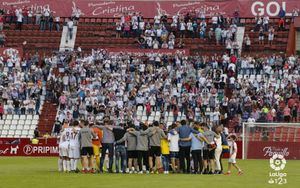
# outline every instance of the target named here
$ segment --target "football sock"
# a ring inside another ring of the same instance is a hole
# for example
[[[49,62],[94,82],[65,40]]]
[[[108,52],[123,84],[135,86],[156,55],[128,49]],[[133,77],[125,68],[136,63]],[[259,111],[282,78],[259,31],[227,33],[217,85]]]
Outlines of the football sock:
[[[78,159],[74,159],[74,164],[73,162],[74,170],[76,170],[77,169]]]
[[[70,160],[68,160],[66,161],[67,165],[67,171],[68,171],[72,170],[69,168],[71,167],[70,164]]]
[[[96,164],[98,168],[100,165],[100,157],[98,156],[96,156]]]
[[[63,161],[60,157],[58,160],[58,171],[63,171],[63,163],[62,165]]]
[[[67,161],[65,160],[63,160],[63,171],[66,171],[67,169]]]
[[[71,170],[75,170],[74,167],[74,159],[70,159],[70,162]]]

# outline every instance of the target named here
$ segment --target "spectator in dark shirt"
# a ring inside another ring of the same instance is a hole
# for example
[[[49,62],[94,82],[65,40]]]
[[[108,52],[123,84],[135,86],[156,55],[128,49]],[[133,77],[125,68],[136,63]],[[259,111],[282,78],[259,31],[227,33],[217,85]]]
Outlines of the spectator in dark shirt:
[[[120,169],[119,166],[121,162],[121,169],[124,174],[126,172],[127,162],[126,153],[125,142],[120,142],[122,143],[116,143],[115,146],[115,159],[116,173],[119,173],[120,171]],[[120,140],[125,135],[126,131],[124,128],[125,125],[124,124],[120,124],[120,125],[116,127],[111,129],[114,135],[115,139],[116,140]]]
[[[285,10],[281,7],[281,8],[278,15],[280,18],[284,18],[286,14]]]
[[[5,39],[6,37],[3,31],[1,32],[0,33],[0,47],[4,47],[5,43]]]
[[[1,121],[3,119],[4,109],[3,105],[2,104],[1,102],[0,104],[0,115]]]
[[[34,138],[38,138],[39,136],[39,132],[38,128],[35,128],[34,133]]]
[[[54,125],[54,129],[53,132],[54,136],[60,135],[59,134],[61,130],[62,126],[62,125],[58,118],[57,118]]]
[[[190,155],[191,141],[186,141],[183,139],[189,138],[191,132],[193,132],[192,128],[188,126],[186,121],[182,119],[181,123],[181,127],[178,128],[179,138],[180,139],[179,144],[179,154],[180,170],[184,173],[190,173]]]
[[[14,112],[16,115],[20,115],[20,101],[16,99],[14,101],[13,99]]]

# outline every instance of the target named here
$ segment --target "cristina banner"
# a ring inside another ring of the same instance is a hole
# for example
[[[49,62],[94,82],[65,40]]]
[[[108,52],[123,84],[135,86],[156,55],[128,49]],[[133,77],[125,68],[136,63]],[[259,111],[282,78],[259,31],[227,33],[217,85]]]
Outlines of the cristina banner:
[[[241,17],[252,17],[258,15],[262,16],[267,15],[271,17],[277,16],[281,8],[285,9],[288,16],[296,8],[300,9],[300,5],[299,0],[279,0],[275,1],[263,0],[258,1],[246,0],[219,0],[211,1],[207,0],[189,1],[184,0],[182,1],[175,0],[165,1],[160,0],[154,1],[143,0],[127,1],[114,1],[92,0],[2,0],[0,3],[0,7],[10,10],[14,6],[18,8],[26,7],[30,7],[34,10],[40,10],[44,8],[49,8],[53,11],[55,16],[68,17],[76,7],[82,11],[82,17],[119,17],[124,12],[141,12],[145,18],[153,18],[155,15],[164,13],[169,16],[179,13],[185,13],[191,10],[195,10],[197,12],[204,11],[207,17],[211,16],[215,13],[219,13],[228,16],[232,16],[234,11],[238,9]]]
[[[282,142],[254,141],[249,141],[248,144],[247,159],[269,159],[275,154],[279,154],[283,155],[286,159],[292,159],[299,160],[300,158],[300,151],[299,142]]]
[[[58,149],[57,139],[55,138],[43,139],[39,139],[39,143],[37,144],[32,144],[30,139],[28,138],[0,138],[0,157],[3,156],[36,156],[41,157],[48,156],[46,157],[53,156],[58,156],[59,148]]]

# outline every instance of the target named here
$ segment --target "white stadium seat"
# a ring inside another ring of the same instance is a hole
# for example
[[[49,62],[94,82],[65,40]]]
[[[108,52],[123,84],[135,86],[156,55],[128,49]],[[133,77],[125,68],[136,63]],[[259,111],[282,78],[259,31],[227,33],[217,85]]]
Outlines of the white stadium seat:
[[[31,123],[31,119],[27,119],[25,122],[25,125],[30,125]]]
[[[10,125],[11,124],[11,120],[10,119],[6,119],[4,124],[6,125]]]
[[[23,124],[18,124],[17,126],[17,130],[23,130]]]
[[[8,130],[2,130],[1,135],[7,135],[8,134]]]
[[[13,116],[11,115],[6,115],[6,119],[9,120],[13,119]]]
[[[17,129],[17,125],[16,124],[12,124],[10,127],[11,130],[16,130]]]
[[[10,128],[9,124],[5,124],[3,127],[3,130],[9,130]]]
[[[13,119],[11,122],[11,124],[16,125],[18,124],[18,120]]]
[[[26,119],[26,115],[21,115],[19,119],[21,120],[25,120]]]
[[[16,130],[15,133],[17,135],[21,135],[21,130]]]
[[[22,133],[21,134],[25,136],[28,135],[28,130],[22,130]]]
[[[30,119],[33,119],[33,115],[28,115],[27,114],[26,119],[32,120]]]
[[[25,124],[25,119],[21,119],[18,121],[18,125],[22,125]]]
[[[39,118],[39,116],[38,115],[34,115],[33,118],[33,120],[38,120]]]
[[[24,125],[23,129],[25,130],[29,130],[30,128],[30,126],[28,125]]]
[[[13,120],[17,120],[21,117],[19,115],[13,115]]]
[[[38,124],[38,120],[34,119],[33,119],[31,123],[33,125],[37,125]]]
[[[9,130],[8,133],[8,135],[12,136],[13,134],[14,136],[15,131],[13,130]]]

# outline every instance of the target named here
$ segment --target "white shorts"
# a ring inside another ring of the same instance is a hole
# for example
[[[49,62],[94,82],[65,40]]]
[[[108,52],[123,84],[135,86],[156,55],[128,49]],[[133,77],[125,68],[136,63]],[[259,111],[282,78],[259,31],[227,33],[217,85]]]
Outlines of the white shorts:
[[[59,144],[59,156],[62,157],[68,157],[69,156],[68,152],[69,154],[69,143],[68,142],[64,142],[64,143]]]
[[[78,146],[74,146],[70,145],[69,150],[69,158],[79,159],[80,157],[80,147]]]
[[[228,161],[230,163],[234,163],[235,165],[236,161],[236,154],[235,154],[231,155],[231,156]]]
[[[235,164],[236,163],[236,159],[234,158],[229,158],[228,162],[230,163],[234,163]]]
[[[268,38],[269,41],[272,41],[274,39],[274,35],[269,35]]]

